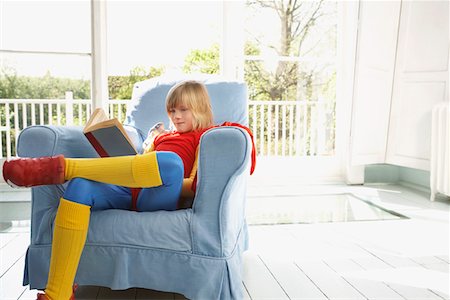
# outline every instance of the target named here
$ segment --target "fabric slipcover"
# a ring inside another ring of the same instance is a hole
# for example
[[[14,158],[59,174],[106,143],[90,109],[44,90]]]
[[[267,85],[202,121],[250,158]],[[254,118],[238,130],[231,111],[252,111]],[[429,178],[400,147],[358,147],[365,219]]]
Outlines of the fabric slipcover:
[[[81,259],[75,281],[80,285],[92,285],[108,287],[112,289],[124,289],[136,287],[179,293],[190,299],[242,299],[242,254],[249,243],[244,213],[246,193],[246,184],[250,168],[251,139],[246,131],[236,127],[218,127],[207,131],[201,138],[200,146],[197,191],[192,208],[173,211],[139,212],[120,210],[92,211],[87,241]],[[23,284],[42,290],[46,285],[51,249],[53,225],[58,204],[66,185],[39,186],[32,189],[31,243],[27,251]],[[83,134],[81,127],[59,126],[31,126],[22,131],[18,140],[18,154],[22,157],[36,157],[63,154],[67,157],[94,157],[98,156]],[[126,129],[139,150],[145,134],[154,123],[162,120],[169,127],[165,106],[165,98],[170,88],[180,80],[159,77],[134,84],[133,98],[127,109]],[[244,83],[224,80],[218,77],[196,78],[205,83],[211,98],[216,125],[228,121],[247,125],[247,91]]]

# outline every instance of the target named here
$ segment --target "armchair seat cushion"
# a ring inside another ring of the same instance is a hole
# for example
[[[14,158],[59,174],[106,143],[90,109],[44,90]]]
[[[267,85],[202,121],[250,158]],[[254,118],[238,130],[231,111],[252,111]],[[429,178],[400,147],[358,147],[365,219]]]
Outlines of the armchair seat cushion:
[[[192,209],[187,209],[172,211],[138,212],[114,209],[114,210],[95,211],[91,213],[91,218],[87,240],[87,244],[108,245],[118,245],[135,246],[148,248],[167,249],[176,251],[189,252],[192,250],[190,232],[190,222],[192,214]],[[156,233],[161,232],[161,234]]]

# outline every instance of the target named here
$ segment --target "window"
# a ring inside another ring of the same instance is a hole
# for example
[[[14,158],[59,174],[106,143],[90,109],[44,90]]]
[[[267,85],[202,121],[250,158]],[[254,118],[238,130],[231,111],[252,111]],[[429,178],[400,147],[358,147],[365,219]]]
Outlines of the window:
[[[219,74],[219,57],[222,34],[222,1],[167,1],[112,1],[107,3],[108,68],[110,99],[130,99],[133,84],[138,81],[164,74],[173,75],[200,73]]]
[[[66,90],[69,87],[77,98],[90,99],[91,58],[90,1],[83,1],[0,1],[0,79],[5,85],[10,80],[15,80],[15,85],[10,94],[6,95],[2,94],[0,98],[63,98]]]
[[[245,10],[245,54],[244,77],[249,87],[250,109],[250,121],[258,140],[258,152],[263,155],[300,156],[333,155],[335,146],[336,58],[337,12],[337,3],[330,1],[248,1]]]
[[[87,111],[88,103],[82,103],[90,100],[78,100],[78,106],[68,105],[64,98],[77,99],[90,99],[91,71],[91,12],[90,1],[86,0],[78,1],[0,1],[0,158],[15,155],[15,143],[21,130],[30,125],[41,124],[60,124],[85,123],[87,112],[83,117],[82,110]],[[52,99],[47,101],[41,99]]]

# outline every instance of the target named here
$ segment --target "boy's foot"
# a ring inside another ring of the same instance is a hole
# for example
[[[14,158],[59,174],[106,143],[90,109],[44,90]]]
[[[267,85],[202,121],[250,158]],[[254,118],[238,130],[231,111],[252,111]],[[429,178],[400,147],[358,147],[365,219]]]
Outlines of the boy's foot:
[[[31,158],[21,158],[8,161],[5,161],[3,167],[3,177],[6,183],[13,187],[28,187],[41,185],[58,184],[64,183],[65,160],[63,155],[59,155],[53,157]]]
[[[37,300],[51,300],[44,294],[40,293],[38,294],[37,295]],[[74,293],[70,296],[72,297],[68,300],[77,300],[75,299],[75,295]]]
[[[50,300],[44,295],[46,294],[38,293],[37,296],[37,300]]]
[[[76,300],[75,297],[75,293],[78,287],[78,284],[75,283],[73,286],[73,292],[69,300]],[[45,294],[39,293],[37,295],[37,300],[50,300]]]

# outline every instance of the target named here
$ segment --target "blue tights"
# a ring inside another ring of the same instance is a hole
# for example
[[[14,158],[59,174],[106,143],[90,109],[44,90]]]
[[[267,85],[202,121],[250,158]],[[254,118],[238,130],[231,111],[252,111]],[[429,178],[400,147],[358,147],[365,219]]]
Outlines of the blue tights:
[[[137,211],[176,210],[181,191],[184,172],[184,168],[181,158],[176,154],[172,152],[157,152],[157,160],[162,181],[162,185],[157,187],[143,188],[138,196],[137,207]],[[130,209],[131,205],[131,192],[130,188],[90,180],[82,178],[74,178],[69,183],[63,197],[64,199],[78,203],[90,206],[92,210],[121,209]]]

